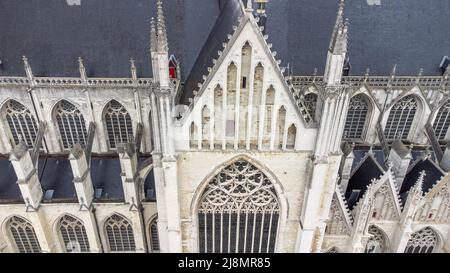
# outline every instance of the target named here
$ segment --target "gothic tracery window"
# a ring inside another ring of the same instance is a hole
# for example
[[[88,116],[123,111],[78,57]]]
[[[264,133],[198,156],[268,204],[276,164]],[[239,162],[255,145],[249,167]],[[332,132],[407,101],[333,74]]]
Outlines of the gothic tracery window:
[[[386,251],[386,242],[385,237],[383,233],[380,229],[373,225],[372,225],[368,227],[368,232],[371,236],[368,241],[365,249],[365,253],[382,253]]]
[[[226,167],[219,173],[213,177],[202,194],[198,210],[199,238],[199,250],[203,253],[239,253],[243,252],[254,253],[261,253],[274,252],[278,228],[280,208],[274,187],[268,177],[252,164],[244,160],[238,160]]]
[[[63,246],[65,252],[89,252],[90,250],[89,243],[85,228],[81,221],[69,215],[66,215],[61,218],[59,225],[59,229],[62,240],[64,245]]]
[[[154,217],[150,223],[149,227],[150,231],[150,241],[151,251],[154,253],[159,252],[160,250],[159,238],[157,222],[158,220],[157,216],[155,217]]]
[[[429,227],[426,227],[412,234],[407,244],[405,251],[405,253],[432,253],[435,248],[436,248],[437,242],[437,236],[435,232]]]
[[[62,144],[64,149],[70,149],[74,144],[78,143],[85,146],[87,135],[84,118],[79,109],[69,102],[65,100],[61,100],[55,107],[55,114],[57,123],[61,138]]]
[[[436,116],[433,126],[437,139],[441,141],[445,140],[445,137],[450,126],[450,100],[447,100],[447,101],[439,110]]]
[[[132,123],[130,115],[123,105],[115,100],[111,100],[106,106],[104,113],[104,119],[106,123],[106,127],[108,135],[108,139],[109,147],[113,149],[117,148],[117,145],[121,143],[125,143],[129,142],[132,138],[133,134]]]
[[[130,252],[135,251],[135,243],[132,225],[128,220],[118,214],[114,214],[106,220],[105,225],[105,229],[107,237],[109,248],[111,252]]]
[[[413,124],[413,123],[418,106],[418,102],[414,96],[409,95],[403,98],[394,105],[390,111],[388,119],[385,128],[384,133],[387,140],[392,140],[401,139],[406,140]]]
[[[366,119],[368,114],[369,109],[369,105],[365,95],[359,94],[353,97],[352,97],[350,101],[345,124],[344,133],[344,139],[361,139],[363,136],[363,131],[366,123]]]
[[[315,114],[316,106],[318,98],[318,95],[314,93],[309,93],[304,96],[304,104],[306,108],[306,110],[310,113],[311,117],[313,117],[314,119]]]
[[[17,216],[13,216],[9,221],[8,225],[16,248],[20,253],[36,253],[41,252],[41,248],[33,227],[28,221],[23,218]]]
[[[5,116],[12,136],[15,144],[19,143],[21,138],[29,148],[33,147],[33,144],[36,138],[37,130],[37,125],[36,121],[34,117],[29,110],[24,105],[20,103],[15,100],[9,100],[6,104],[3,112]]]

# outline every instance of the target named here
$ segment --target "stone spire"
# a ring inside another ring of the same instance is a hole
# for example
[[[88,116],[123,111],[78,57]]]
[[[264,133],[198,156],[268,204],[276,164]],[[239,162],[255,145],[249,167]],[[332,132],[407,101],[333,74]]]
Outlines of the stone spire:
[[[165,52],[169,51],[168,50],[167,34],[166,29],[165,20],[163,10],[163,5],[161,0],[158,0],[157,3],[157,45],[158,51]]]
[[[340,0],[339,9],[338,9],[336,21],[334,26],[332,35],[329,48],[330,52],[333,52],[333,54],[341,54],[347,52],[347,45],[348,19],[344,18],[344,14],[345,0]]]
[[[155,23],[154,17],[151,18],[150,27],[151,27],[150,34],[150,52],[156,52],[157,50],[157,37]]]

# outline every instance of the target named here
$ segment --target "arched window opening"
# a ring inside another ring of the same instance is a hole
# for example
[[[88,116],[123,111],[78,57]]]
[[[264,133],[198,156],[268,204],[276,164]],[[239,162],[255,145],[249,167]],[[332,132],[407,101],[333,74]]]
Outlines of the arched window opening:
[[[85,228],[81,221],[69,215],[66,215],[60,219],[59,228],[60,233],[63,243],[63,247],[65,252],[89,252],[90,250],[89,243]]]
[[[255,68],[254,77],[254,82],[252,106],[252,119],[251,128],[252,126],[251,133],[251,148],[254,149],[257,147],[258,143],[259,130],[260,118],[259,119],[260,111],[260,106],[262,103],[262,94],[263,86],[264,72],[264,68],[260,62]]]
[[[238,148],[245,148],[246,144],[247,131],[248,115],[249,92],[251,63],[252,49],[249,43],[246,42],[242,49],[241,62],[241,83],[239,107],[239,131],[238,136],[239,134]]]
[[[205,105],[202,110],[202,148],[205,149],[209,149],[209,145],[210,141],[209,142],[210,136],[210,112],[207,106]]]
[[[12,236],[13,242],[14,240],[15,248],[21,253],[37,253],[41,252],[41,248],[33,227],[28,221],[23,218],[17,216],[13,216],[9,221],[8,226]]]
[[[108,137],[108,142],[110,149],[116,149],[118,144],[123,143],[128,143],[133,137],[133,132],[132,123],[130,115],[123,105],[116,101],[117,100],[112,100],[106,105],[104,113],[104,120],[105,120]]]
[[[232,149],[234,147],[235,133],[235,129],[236,123],[235,125],[236,105],[236,87],[237,73],[237,69],[236,64],[232,63],[228,66],[227,75],[227,116],[225,132],[226,141],[226,145],[228,149]]]
[[[344,133],[343,138],[346,139],[363,139],[363,132],[366,124],[366,120],[368,115],[369,109],[369,104],[364,94],[358,94],[350,99],[348,111],[344,129]]]
[[[85,145],[87,136],[87,132],[84,118],[79,109],[69,102],[65,100],[61,100],[55,107],[55,114],[62,143],[64,149],[70,149],[74,144],[78,143],[83,146]]]
[[[314,93],[309,93],[304,96],[304,104],[306,109],[310,114],[313,119],[315,116],[316,106],[318,98],[318,95]]]
[[[224,114],[223,109],[223,89],[219,86],[221,85],[217,85],[214,91],[214,147],[219,150],[222,146],[222,137],[223,139],[222,130],[222,126],[223,126],[222,122],[222,118]]]
[[[22,104],[14,100],[9,100],[5,105],[3,112],[4,118],[6,118],[13,140],[16,145],[19,143],[20,139],[30,148],[32,148],[37,134],[37,124],[35,119],[28,108],[27,108]]]
[[[159,239],[158,228],[157,224],[158,218],[156,217],[154,217],[150,223],[149,227],[150,231],[150,240],[151,252],[155,253],[160,252],[160,246]]]
[[[390,111],[388,119],[385,128],[385,136],[387,140],[394,140],[398,139],[403,140],[407,140],[410,131],[417,111],[418,103],[414,96],[409,95],[403,98],[394,105]]]
[[[383,233],[380,229],[373,225],[368,227],[368,232],[371,236],[368,241],[365,249],[365,253],[382,253],[386,251],[386,241],[385,237]]]
[[[283,106],[281,106],[278,112],[278,121],[277,119],[278,129],[276,135],[275,147],[279,149],[282,149],[284,136],[285,131],[286,111],[285,107]]]
[[[436,234],[430,227],[426,227],[412,234],[411,237],[408,242],[405,251],[405,253],[432,253],[435,248],[436,248],[437,244],[438,238]]]
[[[190,128],[190,148],[193,149],[197,149],[198,147],[198,132],[197,127],[194,122],[192,122]]]
[[[439,110],[436,116],[433,126],[437,139],[441,141],[444,141],[450,125],[450,100],[447,100],[447,101]]]
[[[286,147],[288,149],[294,149],[295,147],[295,143],[297,130],[295,125],[294,124],[290,124],[292,125],[288,128],[288,134],[287,138]]]
[[[135,243],[132,225],[130,222],[120,215],[114,214],[106,220],[105,224],[105,228],[109,247],[110,252],[131,252],[135,251]]]
[[[271,125],[272,119],[272,115],[274,106],[275,96],[275,91],[272,85],[266,92],[265,114],[264,127],[265,127],[263,139],[263,145],[266,149],[270,147],[271,135],[272,123]]]
[[[273,184],[265,174],[252,164],[244,160],[237,160],[225,168],[211,179],[201,197],[198,212],[199,240],[199,250],[203,253],[244,253],[265,253],[274,252],[277,234],[280,209],[278,199]]]

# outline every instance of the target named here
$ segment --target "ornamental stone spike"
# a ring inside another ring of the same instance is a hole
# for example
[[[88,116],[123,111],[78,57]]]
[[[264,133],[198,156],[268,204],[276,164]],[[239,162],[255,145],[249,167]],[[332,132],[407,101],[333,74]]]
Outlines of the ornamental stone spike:
[[[23,61],[26,74],[29,80],[32,81],[33,77],[33,75],[31,67],[26,56],[22,56],[22,59]]]
[[[331,39],[329,49],[329,51],[335,53],[333,54],[338,54],[345,53],[347,49],[347,40],[348,24],[348,20],[344,18],[344,14],[345,2],[344,0],[340,0],[339,7],[337,14],[335,25],[334,25]]]
[[[157,50],[157,37],[155,24],[154,17],[151,17],[150,26],[150,52],[156,52]]]
[[[133,80],[137,80],[137,70],[135,65],[135,61],[134,58],[130,58],[130,65],[131,75]]]
[[[167,52],[168,50],[167,34],[166,29],[164,14],[163,9],[163,5],[161,0],[158,0],[157,3],[157,46],[159,51],[163,52]]]
[[[80,79],[81,77],[82,81],[86,81],[87,78],[86,71],[83,61],[84,60],[80,57],[78,57],[79,69],[80,75]]]

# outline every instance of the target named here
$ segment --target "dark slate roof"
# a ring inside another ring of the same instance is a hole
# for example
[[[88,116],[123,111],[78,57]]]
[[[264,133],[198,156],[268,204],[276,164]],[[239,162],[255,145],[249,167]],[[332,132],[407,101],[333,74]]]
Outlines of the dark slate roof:
[[[97,200],[106,200],[111,201],[115,200],[119,201],[124,199],[123,186],[122,186],[120,161],[119,158],[91,158],[91,176],[94,189],[102,189],[102,194],[100,198],[97,198]]]
[[[21,55],[27,55],[35,76],[79,76],[77,59],[79,55],[84,58],[88,76],[95,77],[130,77],[130,69],[129,58],[134,57],[139,77],[151,77],[151,63],[149,57],[149,23],[152,16],[156,17],[156,5],[154,0],[80,0],[81,5],[69,5],[63,0],[29,0],[25,1],[1,0],[0,5],[0,58],[0,76],[25,76]],[[187,1],[173,0],[164,0],[164,9],[166,17],[170,53],[175,54],[181,65],[183,74],[190,70],[219,13],[218,1],[192,0]]]
[[[428,158],[424,159],[420,159],[412,164],[414,164],[408,172],[405,177],[400,190],[400,195],[410,190],[411,187],[416,184],[421,172],[424,171],[426,172],[424,179],[422,191],[426,192],[433,187],[433,185],[437,183],[445,174],[443,171]]]
[[[17,178],[14,171],[13,167],[10,161],[6,158],[0,158],[0,202],[5,202],[18,201],[23,202],[19,188],[17,184]]]
[[[212,60],[218,58],[218,50],[223,50],[222,43],[228,42],[227,35],[233,33],[233,26],[238,26],[238,20],[243,14],[239,0],[228,0],[226,1],[221,1],[221,11],[220,15],[217,19],[214,26],[209,35],[207,40],[202,49],[194,65],[192,70],[187,78],[182,95],[180,99],[180,103],[188,105],[189,103],[188,99],[192,97],[194,90],[199,90],[198,83],[203,82],[202,76],[210,74],[206,68],[214,66]]]
[[[369,150],[364,149],[364,150],[355,149],[354,151],[353,149],[354,158],[352,166],[352,171],[356,168],[359,163],[363,160],[366,155],[368,151]],[[384,166],[385,157],[383,152],[384,151],[380,150],[373,149],[372,152],[373,152],[373,156],[379,165]]]
[[[359,168],[355,169],[348,183],[347,189],[345,194],[349,207],[352,208],[359,198],[362,197],[368,186],[373,178],[377,179],[383,174],[383,170],[373,157],[369,155],[365,159],[359,167]],[[359,195],[352,197],[351,194],[353,190],[360,190]]]
[[[44,202],[49,202],[62,200],[66,201],[70,200],[75,202],[77,199],[75,188],[73,181],[73,176],[70,164],[70,161],[66,158],[45,158],[39,160],[38,165],[38,170],[40,182],[44,193],[44,198]],[[47,199],[45,192],[49,190],[53,190],[53,194],[50,199]]]
[[[450,23],[450,1],[446,0],[425,1],[421,0],[381,0],[381,5],[369,5],[367,0],[346,0],[345,15],[349,20],[349,44],[348,55],[351,66],[350,75],[363,75],[369,66],[372,75],[389,75],[394,64],[397,63],[397,75],[417,75],[420,68],[424,68],[424,75],[440,75],[438,67],[443,57],[450,54],[450,43],[448,27]],[[294,74],[312,74],[316,66],[319,73],[323,73],[332,29],[335,21],[338,1],[326,0],[277,0],[267,3],[267,32],[270,42],[274,45],[273,50],[277,51],[284,65],[289,64],[294,67]]]

